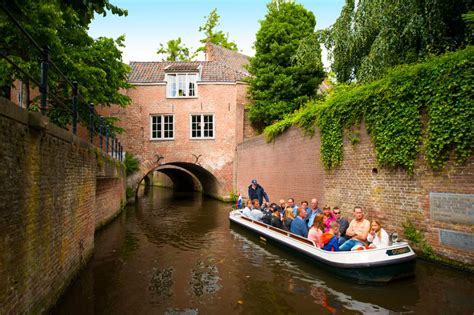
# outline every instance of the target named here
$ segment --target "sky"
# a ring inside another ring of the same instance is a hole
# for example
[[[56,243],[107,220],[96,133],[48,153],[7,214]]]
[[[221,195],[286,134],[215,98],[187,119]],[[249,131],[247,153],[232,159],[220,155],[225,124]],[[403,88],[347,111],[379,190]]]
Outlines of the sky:
[[[228,33],[230,40],[235,42],[241,52],[249,56],[254,56],[253,44],[260,25],[259,21],[263,20],[267,11],[266,4],[270,0],[110,0],[111,3],[123,9],[128,9],[128,16],[124,17],[114,16],[109,13],[106,17],[100,15],[96,16],[90,26],[89,33],[94,38],[101,36],[116,38],[125,33],[125,43],[126,47],[122,49],[124,62],[137,61],[161,61],[162,56],[155,54],[161,43],[165,45],[168,40],[181,37],[183,43],[195,50],[200,46],[199,40],[204,36],[197,30],[205,23],[207,15],[215,8],[220,16],[220,24],[216,29]],[[323,29],[333,24],[339,15],[345,0],[295,0],[296,3],[303,4],[306,9],[312,11],[316,17],[316,29]],[[327,67],[326,53],[323,51],[323,61]],[[198,56],[199,60],[203,60],[203,56]]]

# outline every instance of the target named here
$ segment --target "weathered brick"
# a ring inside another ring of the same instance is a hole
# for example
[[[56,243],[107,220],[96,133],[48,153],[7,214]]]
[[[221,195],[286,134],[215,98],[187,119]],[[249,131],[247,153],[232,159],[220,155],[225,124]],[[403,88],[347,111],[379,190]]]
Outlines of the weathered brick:
[[[434,220],[430,215],[429,192],[459,194],[463,196],[474,194],[474,157],[470,158],[463,166],[450,162],[443,172],[434,172],[426,164],[422,155],[418,157],[413,176],[400,169],[386,169],[378,166],[373,145],[363,125],[360,131],[360,143],[352,146],[348,139],[344,139],[344,160],[342,165],[332,170],[324,170],[320,157],[320,138],[318,130],[313,137],[304,136],[300,129],[292,128],[278,137],[271,143],[266,143],[262,136],[245,141],[237,146],[236,189],[246,195],[251,178],[255,178],[264,186],[272,201],[276,202],[281,198],[294,197],[299,201],[316,197],[320,200],[320,205],[340,206],[347,217],[351,216],[353,207],[357,205],[363,206],[369,218],[374,217],[381,218],[387,230],[402,233],[402,224],[410,218],[418,227],[425,231],[428,242],[440,254],[459,261],[472,264],[474,260],[474,252],[457,247],[440,245],[439,230],[443,229],[473,234],[474,228],[472,224],[461,224],[444,220]],[[466,205],[465,201],[462,205],[452,204],[453,208]],[[371,172],[376,167],[377,173]],[[467,196],[459,199],[465,200]]]
[[[120,119],[119,125],[126,130],[125,134],[118,136],[119,140],[125,145],[127,151],[132,153],[140,159],[140,171],[128,180],[132,181],[136,177],[136,184],[147,174],[163,164],[183,163],[196,164],[212,174],[205,178],[195,171],[194,173],[203,183],[204,187],[211,177],[216,182],[208,185],[214,187],[213,191],[206,191],[206,186],[203,192],[222,197],[228,197],[233,188],[233,175],[235,152],[235,147],[246,137],[253,135],[252,127],[246,122],[244,108],[247,101],[247,85],[237,82],[217,82],[210,84],[204,84],[198,83],[198,98],[167,98],[165,84],[143,85],[137,84],[134,88],[123,92],[132,99],[132,104],[125,109],[114,106],[110,108],[100,110],[102,114],[115,116]],[[215,139],[190,139],[190,114],[214,114],[215,134]],[[156,114],[174,114],[174,140],[151,140],[150,121],[150,116]],[[163,156],[161,160],[157,161],[157,156]],[[188,166],[187,170],[193,172]]]
[[[124,174],[122,168],[118,168],[117,178],[97,180],[97,152],[95,148],[53,125],[47,125],[43,129],[31,126],[28,122],[29,115],[35,115],[17,107],[4,99],[0,99],[0,289],[0,314],[33,313],[42,313],[55,302],[59,295],[92,252],[94,245],[94,233],[96,226],[112,217],[120,210],[121,201],[125,200]]]

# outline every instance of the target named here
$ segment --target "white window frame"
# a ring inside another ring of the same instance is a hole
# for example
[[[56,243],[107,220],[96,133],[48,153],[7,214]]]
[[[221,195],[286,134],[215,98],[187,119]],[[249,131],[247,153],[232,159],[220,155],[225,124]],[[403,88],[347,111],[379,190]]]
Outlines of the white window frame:
[[[175,138],[176,131],[175,130],[175,123],[176,123],[174,114],[150,114],[150,140],[155,141],[167,141],[174,140]],[[153,137],[153,117],[161,117],[161,137]],[[171,117],[173,118],[172,125],[172,129],[173,137],[165,137],[165,117]]]
[[[166,73],[166,80],[167,84],[166,91],[166,97],[169,98],[198,98],[198,85],[197,83],[199,79],[199,73]],[[183,96],[179,96],[179,76],[185,76],[184,79],[185,91],[187,95]],[[195,77],[194,84],[194,94],[193,96],[189,96],[189,85],[191,82],[190,77]],[[171,95],[171,86],[170,77],[174,77],[175,79],[176,91],[176,95]]]
[[[215,139],[215,135],[216,133],[215,129],[216,125],[215,114],[211,113],[191,113],[189,116],[189,123],[190,131],[189,136],[191,140],[202,140]],[[193,137],[193,122],[192,120],[193,116],[200,116],[201,118],[201,136],[199,137]],[[212,118],[212,132],[213,136],[211,137],[205,137],[204,134],[204,126],[205,128],[204,121],[204,116],[211,116]]]

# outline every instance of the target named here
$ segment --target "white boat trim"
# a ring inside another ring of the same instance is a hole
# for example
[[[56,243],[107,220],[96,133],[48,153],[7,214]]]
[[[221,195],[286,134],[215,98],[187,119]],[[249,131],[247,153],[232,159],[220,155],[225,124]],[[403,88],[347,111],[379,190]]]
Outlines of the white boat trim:
[[[320,249],[311,240],[289,232],[249,218],[241,214],[240,210],[235,210],[230,213],[229,218],[231,221],[236,223],[262,235],[284,244],[302,253],[331,266],[342,268],[365,268],[377,266],[387,266],[401,263],[415,259],[416,255],[407,242],[397,242],[388,247],[371,249],[358,251],[343,251],[333,252]]]

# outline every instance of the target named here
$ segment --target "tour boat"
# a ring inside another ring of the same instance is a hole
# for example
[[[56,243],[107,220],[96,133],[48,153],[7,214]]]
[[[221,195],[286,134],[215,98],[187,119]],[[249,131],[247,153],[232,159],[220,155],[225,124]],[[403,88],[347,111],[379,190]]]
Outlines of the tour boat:
[[[258,234],[263,241],[273,241],[284,245],[305,256],[310,258],[320,266],[341,277],[350,279],[360,283],[386,283],[393,280],[408,277],[414,274],[416,255],[408,243],[394,241],[389,247],[362,250],[333,252],[320,249],[311,240],[278,228],[272,226],[259,221],[253,220],[243,215],[240,210],[232,210],[229,215],[229,220],[234,223],[253,232]]]

